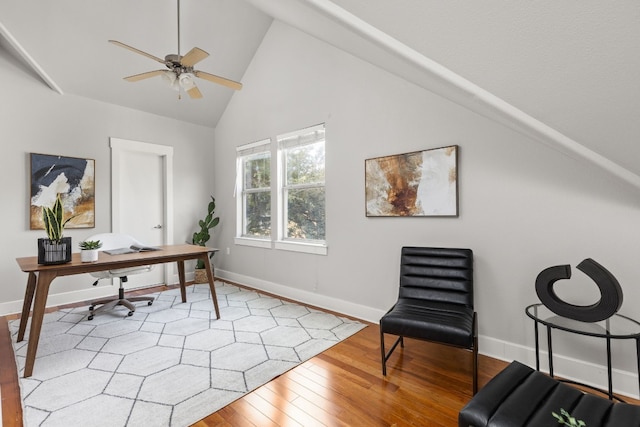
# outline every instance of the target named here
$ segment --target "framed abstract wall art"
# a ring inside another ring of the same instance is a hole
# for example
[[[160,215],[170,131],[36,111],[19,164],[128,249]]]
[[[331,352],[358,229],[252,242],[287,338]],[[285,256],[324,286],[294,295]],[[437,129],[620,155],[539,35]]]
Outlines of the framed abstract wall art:
[[[458,145],[444,147],[365,160],[365,168],[366,216],[371,217],[421,216],[428,217],[437,216],[441,217],[458,216]]]
[[[58,194],[60,195],[64,211],[63,218],[74,216],[72,220],[67,223],[66,228],[95,228],[95,160],[61,156],[31,153],[30,158],[30,230],[44,229],[42,218],[42,207],[52,207]]]

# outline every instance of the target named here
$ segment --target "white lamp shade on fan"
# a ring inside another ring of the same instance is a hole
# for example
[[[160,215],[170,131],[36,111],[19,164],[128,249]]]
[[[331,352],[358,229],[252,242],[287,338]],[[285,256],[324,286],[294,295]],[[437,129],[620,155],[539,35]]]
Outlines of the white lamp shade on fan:
[[[179,86],[177,81],[176,74],[172,71],[166,70],[161,76],[161,78],[166,82],[168,86],[177,91],[179,91]]]
[[[192,89],[196,86],[194,80],[193,76],[189,73],[182,73],[179,77],[179,83],[183,90],[188,91]]]
[[[184,91],[188,91],[192,89],[196,86],[193,75],[189,73],[181,73],[178,77],[174,71],[167,70],[161,74],[161,78],[174,90],[178,91],[182,88]]]

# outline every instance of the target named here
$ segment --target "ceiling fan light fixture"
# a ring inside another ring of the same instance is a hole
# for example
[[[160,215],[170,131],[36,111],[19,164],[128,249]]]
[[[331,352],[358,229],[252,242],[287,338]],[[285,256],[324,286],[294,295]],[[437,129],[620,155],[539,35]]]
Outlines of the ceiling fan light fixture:
[[[170,87],[175,90],[178,91],[180,87],[178,83],[176,75],[173,71],[167,70],[168,71],[164,71],[161,75],[162,80]]]
[[[193,89],[196,85],[194,81],[194,77],[192,74],[188,73],[181,73],[179,77],[179,83],[182,88],[186,91]]]

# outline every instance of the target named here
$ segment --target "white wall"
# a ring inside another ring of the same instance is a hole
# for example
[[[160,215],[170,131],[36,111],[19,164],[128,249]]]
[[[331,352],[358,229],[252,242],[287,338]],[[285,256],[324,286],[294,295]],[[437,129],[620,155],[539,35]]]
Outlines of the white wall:
[[[215,257],[219,274],[290,296],[376,321],[396,300],[400,248],[404,245],[467,247],[475,251],[476,308],[479,315],[480,352],[510,360],[516,358],[532,363],[533,325],[523,312],[527,305],[538,301],[534,287],[535,276],[543,269],[552,265],[571,264],[575,277],[557,286],[557,291],[572,303],[587,304],[597,300],[596,286],[574,267],[589,256],[608,268],[619,279],[626,297],[620,313],[640,319],[638,276],[640,269],[637,259],[640,252],[639,202],[637,190],[626,186],[595,167],[555,152],[547,146],[479,116],[277,21],[272,26],[243,79],[244,89],[234,97],[217,127],[214,157],[215,191],[221,218],[213,243],[224,250]],[[321,256],[234,245],[235,221],[235,146],[326,121],[326,187],[328,256]],[[456,218],[366,218],[364,211],[364,159],[437,147],[459,144],[460,217]],[[572,375],[571,366],[597,364],[586,379],[603,386],[604,342],[592,339],[562,335],[555,342],[558,372]],[[614,345],[614,366],[623,370],[614,385],[626,392],[637,393],[637,380],[631,379],[627,371],[636,372],[635,348],[630,341]]]
[[[174,215],[175,219],[174,242],[183,242],[192,234],[199,218],[205,214],[209,195],[212,191],[213,174],[208,161],[212,156],[213,130],[71,95],[60,95],[52,91],[41,81],[0,48],[0,91],[2,98],[0,105],[0,123],[3,166],[0,170],[3,203],[0,215],[3,226],[3,246],[0,259],[0,314],[20,312],[27,276],[19,270],[15,257],[36,256],[36,239],[46,236],[43,230],[29,230],[29,152],[96,159],[96,225],[94,229],[69,229],[64,234],[72,237],[75,253],[79,241],[95,233],[109,231],[111,226],[110,171],[109,137],[118,137],[174,147]],[[55,305],[116,292],[109,285],[91,288],[92,279],[87,275],[59,278],[52,284],[48,305]]]

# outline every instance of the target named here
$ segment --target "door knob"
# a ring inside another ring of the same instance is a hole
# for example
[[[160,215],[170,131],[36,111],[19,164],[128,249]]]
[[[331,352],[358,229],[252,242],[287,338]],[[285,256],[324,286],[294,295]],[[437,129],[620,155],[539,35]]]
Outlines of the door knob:
[[[159,224],[153,227],[155,229],[162,229],[162,225]]]

